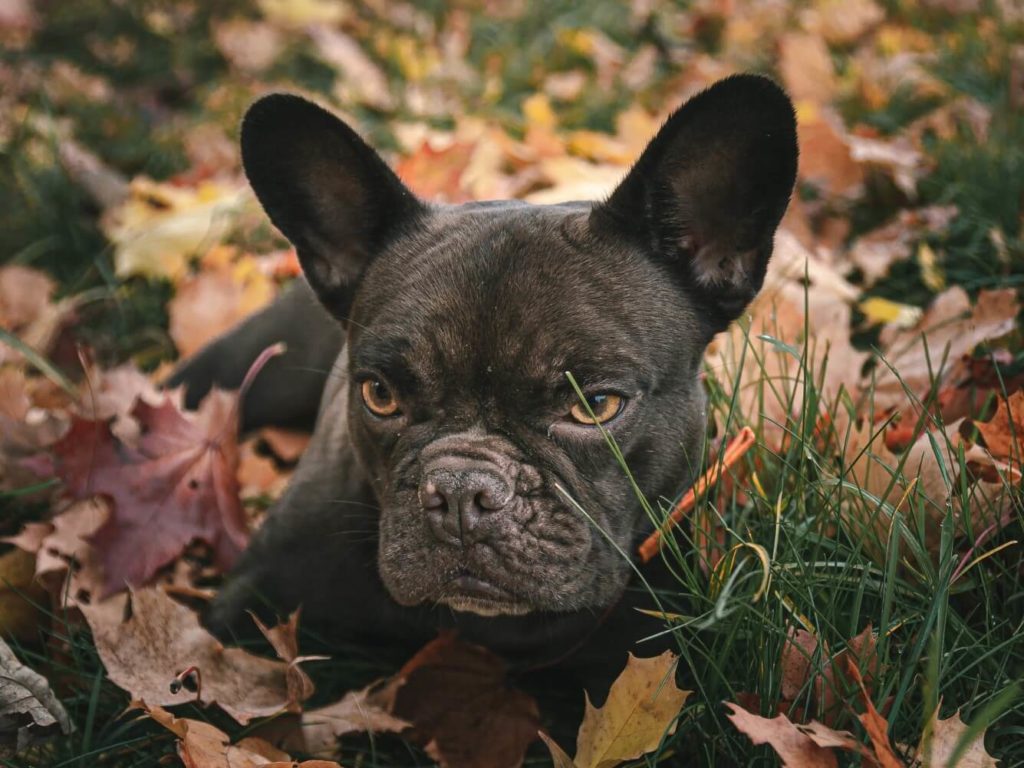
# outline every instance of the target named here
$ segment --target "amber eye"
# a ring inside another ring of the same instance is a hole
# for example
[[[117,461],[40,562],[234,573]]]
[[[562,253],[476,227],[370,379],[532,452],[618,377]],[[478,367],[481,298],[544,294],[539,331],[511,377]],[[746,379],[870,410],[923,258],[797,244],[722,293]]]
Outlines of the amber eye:
[[[387,417],[396,415],[399,411],[397,398],[386,384],[377,378],[368,378],[361,383],[361,394],[364,402],[369,411],[378,417]]]
[[[614,418],[621,410],[624,401],[621,396],[610,393],[601,393],[586,396],[586,402],[590,409],[590,413],[582,403],[578,403],[571,408],[570,417],[578,423],[588,425],[602,424]]]

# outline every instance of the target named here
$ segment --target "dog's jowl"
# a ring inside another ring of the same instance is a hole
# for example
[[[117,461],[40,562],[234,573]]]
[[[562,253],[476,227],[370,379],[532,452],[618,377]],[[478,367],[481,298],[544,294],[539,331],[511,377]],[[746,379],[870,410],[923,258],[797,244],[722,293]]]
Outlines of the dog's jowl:
[[[446,625],[524,665],[586,657],[596,646],[619,667],[629,645],[653,630],[629,606],[652,607],[651,599],[628,584],[635,570],[626,557],[651,526],[601,431],[611,432],[639,486],[651,498],[673,498],[686,488],[699,468],[705,425],[704,394],[697,376],[708,341],[739,315],[761,286],[777,227],[793,188],[797,156],[793,109],[786,95],[768,79],[742,75],[722,81],[689,101],[670,118],[608,200],[545,206],[499,201],[445,207],[418,200],[352,129],[323,109],[295,96],[271,95],[254,104],[242,124],[242,150],[246,174],[272,222],[295,245],[307,282],[205,350],[174,375],[195,402],[211,384],[236,385],[261,349],[283,340],[289,349],[260,375],[245,404],[245,424],[314,424],[313,438],[290,486],[241,560],[206,619],[222,635],[252,623],[246,610],[284,613],[302,604],[302,623],[331,639],[369,640],[412,651]],[[575,392],[566,371],[580,384],[585,402]]]

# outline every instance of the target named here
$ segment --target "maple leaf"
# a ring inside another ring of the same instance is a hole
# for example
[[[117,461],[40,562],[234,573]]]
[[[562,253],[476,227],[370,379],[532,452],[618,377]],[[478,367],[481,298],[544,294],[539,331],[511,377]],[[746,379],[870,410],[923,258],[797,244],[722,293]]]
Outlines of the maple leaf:
[[[938,707],[927,725],[915,760],[931,768],[992,768],[996,768],[997,760],[986,751],[984,744],[984,733],[977,734],[964,748],[954,765],[953,756],[969,728],[962,720],[958,711],[945,720],[938,720]]]
[[[245,724],[255,717],[268,716],[286,709],[289,703],[288,664],[254,655],[238,648],[226,648],[200,625],[195,613],[156,588],[145,588],[98,603],[79,606],[92,632],[96,648],[111,680],[134,698],[162,707],[198,699],[203,704],[216,703],[238,722]],[[168,684],[189,667],[197,667],[202,680],[197,694],[183,689],[172,692]],[[126,598],[130,600],[131,616],[124,620]]]
[[[133,446],[115,438],[109,423],[74,416],[68,433],[52,447],[55,471],[75,499],[101,494],[113,501],[109,518],[90,538],[104,567],[104,596],[129,585],[136,586],[148,582],[159,569],[179,556],[190,542],[197,539],[211,545],[219,568],[228,569],[249,539],[244,516],[238,497],[237,467],[237,395],[214,390],[193,415],[182,412],[168,396],[158,407],[138,399],[130,414],[138,423],[142,434]]]
[[[838,763],[834,752],[830,749],[820,746],[807,734],[802,731],[784,715],[769,719],[748,712],[737,704],[725,703],[731,711],[728,717],[738,730],[750,738],[753,744],[769,744],[775,751],[786,768],[836,768]]]
[[[983,438],[987,450],[996,458],[1020,466],[1024,449],[1024,390],[1020,390],[1006,398],[1001,398],[995,414],[986,422],[973,422]]]
[[[608,768],[639,757],[657,748],[664,736],[674,734],[677,717],[691,692],[679,689],[673,680],[677,656],[667,651],[657,657],[638,658],[630,654],[625,668],[613,684],[604,705],[596,708],[587,697],[584,718],[578,733],[576,757],[572,759],[545,733],[540,734],[550,750],[557,766],[581,768]]]

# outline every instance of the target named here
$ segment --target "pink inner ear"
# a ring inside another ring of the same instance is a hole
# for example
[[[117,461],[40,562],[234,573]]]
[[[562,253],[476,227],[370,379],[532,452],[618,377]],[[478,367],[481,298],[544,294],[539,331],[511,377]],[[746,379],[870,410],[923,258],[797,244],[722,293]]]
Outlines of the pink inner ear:
[[[739,288],[750,283],[753,270],[758,254],[757,249],[730,252],[720,244],[708,243],[694,251],[690,249],[692,270],[695,279],[704,287],[719,286]]]

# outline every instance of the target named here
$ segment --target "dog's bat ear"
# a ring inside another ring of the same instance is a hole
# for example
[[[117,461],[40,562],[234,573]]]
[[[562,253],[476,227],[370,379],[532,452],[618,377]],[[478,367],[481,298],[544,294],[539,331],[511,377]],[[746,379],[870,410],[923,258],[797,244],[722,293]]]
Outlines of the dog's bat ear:
[[[774,233],[787,207],[795,181],[798,155],[794,109],[787,95],[770,79],[754,75],[737,75],[721,81],[687,101],[666,122],[612,196],[593,210],[592,223],[595,228],[610,228],[653,252],[655,257],[678,268],[695,298],[706,305],[717,331],[739,315],[761,287],[772,249]]]
[[[305,274],[321,301],[338,317],[347,315],[356,281],[375,252],[399,230],[410,225],[425,208],[378,155],[350,127],[325,109],[295,95],[273,94],[256,101],[244,117],[241,129],[241,146],[244,169],[252,187],[271,220],[294,245]]]

